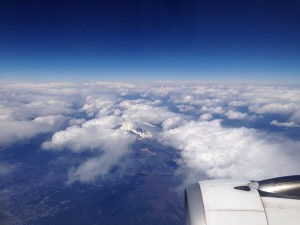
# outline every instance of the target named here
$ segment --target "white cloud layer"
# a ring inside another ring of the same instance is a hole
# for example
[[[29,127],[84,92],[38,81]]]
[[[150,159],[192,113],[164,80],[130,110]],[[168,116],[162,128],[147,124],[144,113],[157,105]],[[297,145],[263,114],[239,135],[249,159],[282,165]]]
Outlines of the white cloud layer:
[[[215,178],[220,177],[244,177],[256,179],[265,177],[297,173],[300,169],[299,162],[299,142],[280,134],[274,135],[267,130],[262,131],[255,127],[249,128],[257,120],[267,120],[266,124],[282,127],[298,129],[300,121],[300,89],[288,87],[263,85],[242,85],[218,84],[195,82],[180,82],[136,84],[99,82],[78,84],[72,83],[0,84],[0,145],[12,144],[18,141],[35,137],[43,133],[51,133],[53,137],[41,144],[43,148],[50,151],[71,151],[75,154],[86,152],[93,153],[90,157],[70,169],[68,182],[90,182],[108,173],[114,165],[118,165],[123,158],[127,156],[133,143],[140,138],[152,138],[152,141],[159,141],[181,151],[182,155],[181,168],[188,168],[188,172]],[[229,127],[231,123],[240,124],[240,128]],[[241,124],[246,120],[248,124],[247,128]],[[227,127],[222,127],[223,121],[227,121]]]
[[[286,140],[280,137],[269,135],[264,132],[255,129],[239,128],[223,128],[220,123],[220,120],[214,120],[212,121],[198,122],[192,121],[179,127],[163,132],[161,136],[161,141],[165,144],[169,145],[181,151],[183,161],[182,163],[190,169],[191,173],[196,172],[202,173],[211,178],[235,178],[240,177],[251,179],[258,179],[282,175],[287,175],[297,173],[300,169],[300,165],[299,160],[300,154],[299,150],[300,146],[300,142],[296,141]]]

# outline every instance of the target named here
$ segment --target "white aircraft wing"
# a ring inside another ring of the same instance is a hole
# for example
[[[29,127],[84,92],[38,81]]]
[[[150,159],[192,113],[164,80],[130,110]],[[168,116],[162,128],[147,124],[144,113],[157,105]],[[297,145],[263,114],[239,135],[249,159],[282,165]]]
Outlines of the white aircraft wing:
[[[185,194],[186,216],[186,224],[189,225],[300,225],[300,176],[288,176],[260,181],[238,180],[213,180],[201,181],[186,188]]]

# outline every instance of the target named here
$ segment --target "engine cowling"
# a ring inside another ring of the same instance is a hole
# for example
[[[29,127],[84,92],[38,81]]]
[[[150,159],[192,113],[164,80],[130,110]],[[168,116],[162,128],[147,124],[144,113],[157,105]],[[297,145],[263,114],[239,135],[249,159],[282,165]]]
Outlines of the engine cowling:
[[[185,193],[186,224],[191,225],[283,225],[298,225],[300,220],[300,176],[288,176],[259,181],[241,180],[213,180],[201,181],[191,185],[186,188]]]

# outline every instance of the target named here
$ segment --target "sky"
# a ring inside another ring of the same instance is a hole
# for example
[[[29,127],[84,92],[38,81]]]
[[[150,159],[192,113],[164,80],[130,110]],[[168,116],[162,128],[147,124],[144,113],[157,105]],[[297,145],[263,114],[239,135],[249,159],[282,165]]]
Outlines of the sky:
[[[0,81],[75,81],[98,80],[126,81],[161,80],[198,80],[281,81],[294,82],[300,80],[300,2],[295,0],[281,1],[210,1],[188,0],[136,0],[84,1],[64,0],[60,1],[0,0]]]

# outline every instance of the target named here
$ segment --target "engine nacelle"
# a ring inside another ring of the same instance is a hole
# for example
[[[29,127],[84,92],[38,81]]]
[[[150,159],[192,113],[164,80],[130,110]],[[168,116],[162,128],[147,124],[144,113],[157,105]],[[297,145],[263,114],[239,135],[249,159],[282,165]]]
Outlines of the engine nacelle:
[[[284,225],[300,225],[300,176],[287,176],[260,181],[240,180],[213,180],[201,181],[186,188],[185,193],[186,221],[186,225]]]

